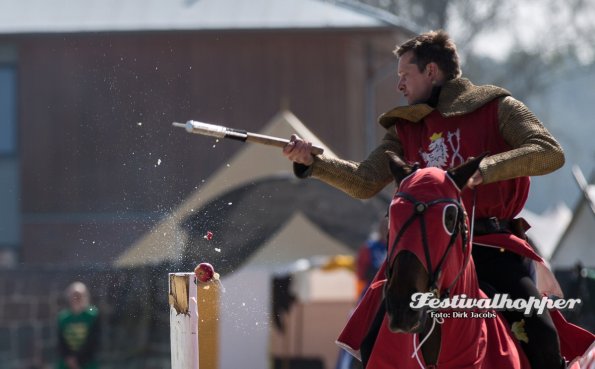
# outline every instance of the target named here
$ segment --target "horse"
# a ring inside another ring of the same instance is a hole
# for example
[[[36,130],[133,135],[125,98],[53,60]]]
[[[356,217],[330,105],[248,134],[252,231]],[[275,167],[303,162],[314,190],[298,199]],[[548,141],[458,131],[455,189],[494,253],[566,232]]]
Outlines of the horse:
[[[439,299],[449,298],[488,299],[480,288],[471,254],[471,242],[469,234],[469,221],[461,199],[461,191],[472,174],[476,171],[483,156],[471,160],[455,168],[446,171],[432,167],[420,169],[405,163],[394,153],[387,152],[390,158],[390,167],[398,187],[389,207],[389,248],[385,267],[386,281],[383,287],[386,314],[383,325],[378,331],[374,346],[367,360],[367,368],[500,368],[524,369],[530,367],[526,357],[505,321],[497,311],[461,310],[430,310],[426,307],[411,307],[416,297],[423,296]],[[391,357],[399,361],[391,363]]]

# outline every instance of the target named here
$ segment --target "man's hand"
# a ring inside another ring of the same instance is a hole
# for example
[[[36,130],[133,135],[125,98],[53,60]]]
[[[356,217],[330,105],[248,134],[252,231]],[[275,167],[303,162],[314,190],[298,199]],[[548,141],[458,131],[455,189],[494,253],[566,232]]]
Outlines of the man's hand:
[[[483,178],[479,170],[477,170],[468,180],[466,186],[470,189],[472,189],[483,182]]]
[[[293,134],[290,139],[290,141],[283,149],[283,155],[287,157],[291,161],[308,166],[312,165],[314,160],[311,152],[312,144],[309,142],[302,139],[298,135]]]

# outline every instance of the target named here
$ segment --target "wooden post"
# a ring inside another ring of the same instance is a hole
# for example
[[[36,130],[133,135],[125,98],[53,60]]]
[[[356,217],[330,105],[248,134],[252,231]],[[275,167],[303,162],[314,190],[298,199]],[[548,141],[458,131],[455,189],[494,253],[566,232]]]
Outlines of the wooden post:
[[[219,297],[220,291],[219,284],[211,282],[203,283],[196,281],[194,273],[169,273],[170,332],[172,369],[218,369],[219,321]]]

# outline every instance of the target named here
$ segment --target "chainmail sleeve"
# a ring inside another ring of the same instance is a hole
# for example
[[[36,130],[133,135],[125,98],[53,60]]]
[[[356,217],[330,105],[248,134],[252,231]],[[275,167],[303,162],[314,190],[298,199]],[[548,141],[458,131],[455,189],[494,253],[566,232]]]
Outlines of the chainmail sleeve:
[[[480,169],[483,179],[483,183],[489,183],[524,176],[545,175],[561,167],[565,160],[563,150],[560,145],[530,110],[521,102],[508,96],[500,99],[498,110],[499,126],[502,138],[514,149],[488,157],[481,162]]]
[[[294,164],[294,171],[298,177],[302,178],[311,176],[343,191],[354,198],[363,199],[371,198],[379,192],[394,179],[390,171],[388,162],[389,158],[385,153],[387,151],[392,151],[402,156],[402,148],[393,127],[389,129],[379,146],[371,152],[367,158],[361,162],[350,161],[337,158],[333,158],[323,155],[315,156],[313,164],[309,167],[300,166],[299,164]]]

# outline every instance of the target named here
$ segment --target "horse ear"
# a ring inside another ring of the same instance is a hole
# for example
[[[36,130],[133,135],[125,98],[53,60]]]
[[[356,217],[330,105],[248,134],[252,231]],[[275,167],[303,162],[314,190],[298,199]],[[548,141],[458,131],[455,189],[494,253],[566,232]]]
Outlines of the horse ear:
[[[391,151],[386,151],[386,153],[389,158],[389,166],[397,184],[403,179],[409,175],[416,170],[417,170],[417,166],[411,166],[407,164],[395,153]]]
[[[480,156],[473,158],[468,159],[466,162],[456,167],[446,170],[451,179],[455,182],[459,189],[463,189],[467,182],[470,177],[478,170],[480,163],[488,154],[488,152],[483,152]]]

